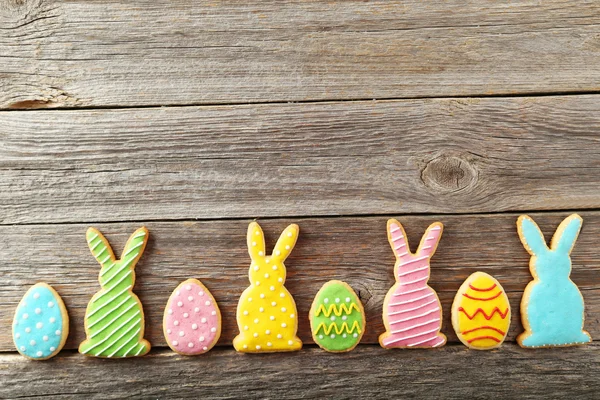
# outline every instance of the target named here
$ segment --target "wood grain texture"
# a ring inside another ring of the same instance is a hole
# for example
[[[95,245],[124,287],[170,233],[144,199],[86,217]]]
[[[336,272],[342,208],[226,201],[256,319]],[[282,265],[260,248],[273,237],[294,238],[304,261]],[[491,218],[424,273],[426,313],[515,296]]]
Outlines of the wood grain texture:
[[[0,5],[0,109],[195,104],[454,96],[599,91],[600,59],[597,18],[600,8],[597,1],[564,2],[560,0],[499,2],[491,0],[451,1],[410,0],[346,1],[263,0],[198,2],[190,0],[161,1],[97,0],[1,0]]]
[[[457,345],[447,346],[437,350],[387,351],[375,346],[360,346],[350,353],[332,354],[313,347],[297,353],[252,355],[242,355],[228,349],[215,349],[201,357],[187,358],[168,351],[155,351],[143,358],[123,360],[89,359],[75,353],[64,352],[49,362],[30,362],[15,354],[0,354],[0,381],[11,384],[0,385],[0,398],[55,396],[66,399],[82,397],[89,399],[146,398],[291,399],[333,398],[337,399],[358,398],[388,399],[392,398],[426,398],[463,399],[467,396],[476,399],[505,398],[594,398],[600,389],[600,348],[598,344],[577,348],[531,351],[507,344],[497,351],[479,352]]]
[[[564,96],[533,98],[453,99],[207,107],[181,107],[153,109],[0,112],[0,224],[37,223],[273,217],[383,214],[496,212],[502,211],[600,208],[598,181],[600,174],[600,96]]]
[[[135,292],[143,303],[146,319],[146,337],[155,346],[166,346],[162,331],[162,317],[169,295],[186,278],[199,278],[216,298],[222,313],[223,329],[220,345],[229,345],[238,332],[235,316],[239,296],[248,285],[248,269],[250,264],[245,237],[248,221],[229,221],[183,222],[153,222],[146,224],[151,234],[145,253],[137,264]],[[299,319],[299,336],[306,344],[311,342],[308,312],[314,296],[323,284],[332,279],[344,280],[352,286],[364,304],[368,327],[361,343],[377,343],[377,336],[384,331],[381,316],[384,296],[394,282],[393,271],[394,257],[387,241],[385,216],[365,218],[332,218],[273,220],[260,221],[267,239],[267,248],[271,249],[283,228],[294,221],[300,225],[300,238],[288,261],[286,285],[296,300]],[[99,289],[97,278],[100,268],[89,252],[85,239],[86,225],[71,224],[67,225],[36,225],[0,227],[0,318],[0,351],[13,351],[10,328],[14,309],[29,286],[41,280],[51,284],[63,296],[71,318],[71,333],[65,348],[76,348],[84,338],[83,324],[85,308],[92,295]],[[518,307],[525,287],[531,278],[528,268],[529,257],[519,241],[516,231],[517,214],[466,216],[415,216],[398,218],[406,227],[411,246],[415,248],[425,229],[432,222],[438,220],[444,223],[445,229],[440,245],[433,259],[430,285],[437,290],[442,303],[444,316],[443,329],[452,343],[458,341],[450,325],[450,306],[458,288],[469,275],[478,270],[485,271],[498,279],[508,293],[512,308],[513,319],[507,340],[512,340],[522,331]],[[600,253],[596,250],[600,231],[600,212],[583,212],[584,226],[572,255],[573,267],[572,278],[581,288],[586,304],[586,328],[595,339],[600,338]],[[141,223],[96,225],[106,236],[118,254],[127,238]],[[548,239],[567,213],[533,213]]]

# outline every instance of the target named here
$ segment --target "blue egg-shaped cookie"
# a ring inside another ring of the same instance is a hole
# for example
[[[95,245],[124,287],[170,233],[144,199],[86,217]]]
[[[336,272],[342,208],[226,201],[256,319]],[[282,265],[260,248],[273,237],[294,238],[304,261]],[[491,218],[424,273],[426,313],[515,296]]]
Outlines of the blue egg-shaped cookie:
[[[44,283],[38,283],[30,288],[23,297],[16,310],[13,322],[13,340],[17,349],[23,356],[36,360],[44,360],[53,357],[61,350],[65,343],[68,335],[69,327],[68,315],[62,299],[52,287]]]

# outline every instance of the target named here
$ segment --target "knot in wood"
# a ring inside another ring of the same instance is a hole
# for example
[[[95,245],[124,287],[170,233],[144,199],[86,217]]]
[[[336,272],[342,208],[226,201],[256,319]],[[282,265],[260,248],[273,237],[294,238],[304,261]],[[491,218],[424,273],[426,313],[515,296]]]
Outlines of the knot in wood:
[[[442,154],[426,162],[421,174],[421,179],[426,186],[438,192],[445,193],[459,192],[471,188],[476,184],[478,177],[478,173],[470,158],[465,155],[455,154]]]

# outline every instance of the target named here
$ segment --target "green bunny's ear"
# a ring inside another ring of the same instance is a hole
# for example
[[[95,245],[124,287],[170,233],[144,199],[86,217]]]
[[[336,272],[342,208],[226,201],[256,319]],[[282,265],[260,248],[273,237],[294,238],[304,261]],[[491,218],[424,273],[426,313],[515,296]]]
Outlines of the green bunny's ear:
[[[125,262],[131,265],[135,265],[144,252],[147,243],[148,237],[148,231],[146,227],[141,227],[134,232],[130,237],[125,245],[124,249],[121,255],[120,260]]]
[[[546,244],[543,234],[533,219],[526,215],[523,215],[518,218],[517,225],[520,238],[526,250],[533,256],[538,256],[549,250]]]
[[[573,214],[562,221],[553,237],[551,244],[551,248],[562,253],[570,254],[581,229],[583,221],[581,217],[577,214]]]
[[[92,254],[100,264],[103,268],[108,267],[113,264],[116,260],[112,249],[105,237],[97,229],[90,227],[86,233],[86,239],[89,247]]]

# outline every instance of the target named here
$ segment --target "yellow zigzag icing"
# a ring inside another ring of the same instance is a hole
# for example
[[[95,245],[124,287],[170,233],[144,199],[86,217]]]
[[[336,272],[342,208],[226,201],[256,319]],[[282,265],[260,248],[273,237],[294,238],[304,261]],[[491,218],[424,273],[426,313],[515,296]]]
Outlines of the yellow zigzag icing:
[[[343,313],[350,314],[353,310],[360,311],[356,304],[352,303],[349,307],[345,304],[342,304],[339,306],[335,304],[331,304],[328,309],[322,304],[320,305],[315,314],[315,316],[319,316],[321,312],[328,318],[332,312],[337,316],[339,316]]]
[[[339,335],[345,332],[350,334],[356,331],[360,335],[361,331],[358,321],[354,321],[351,330],[345,321],[338,329],[337,323],[331,323],[328,328],[323,321],[317,328],[315,333],[318,333],[320,329],[323,329],[325,335],[329,335],[333,329],[335,329],[335,333]]]

